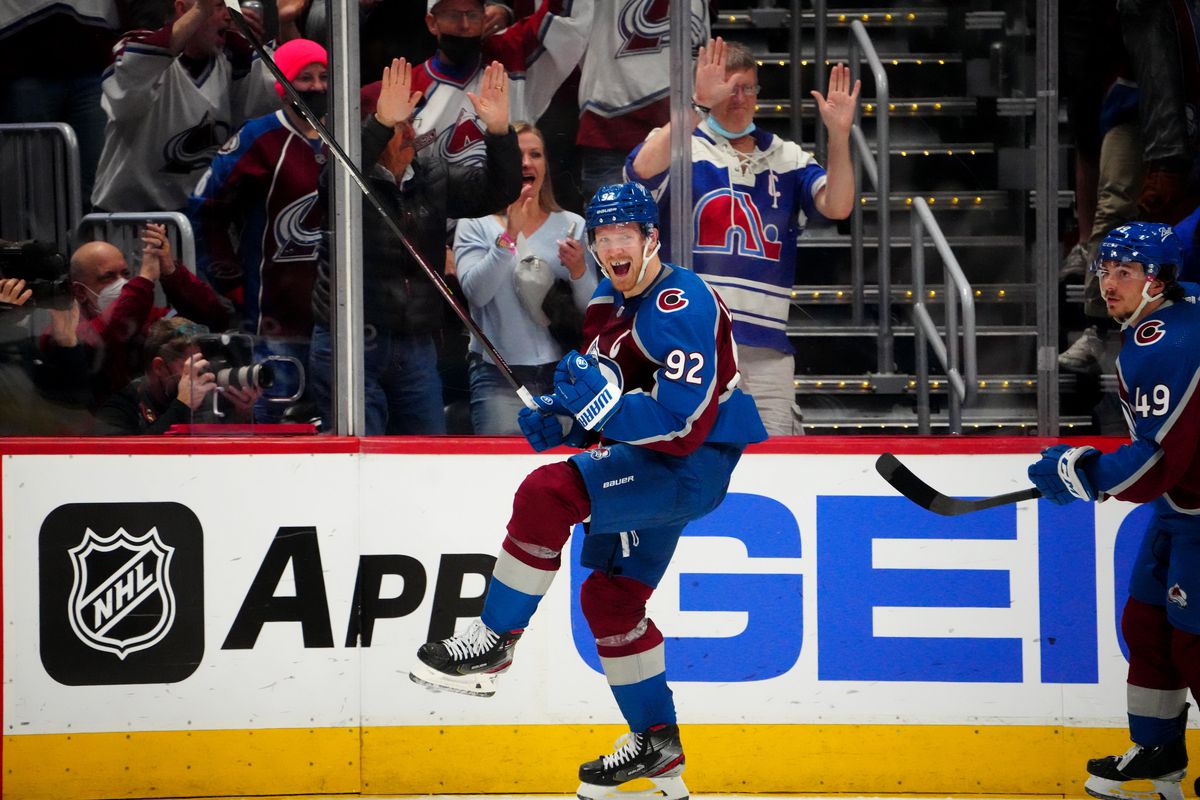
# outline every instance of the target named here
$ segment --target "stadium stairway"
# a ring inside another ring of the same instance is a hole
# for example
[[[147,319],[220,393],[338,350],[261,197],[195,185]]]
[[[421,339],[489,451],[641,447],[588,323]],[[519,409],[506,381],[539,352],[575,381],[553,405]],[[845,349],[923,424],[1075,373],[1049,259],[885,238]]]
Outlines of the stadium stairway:
[[[917,430],[910,212],[915,196],[926,199],[972,287],[977,317],[978,381],[975,401],[963,410],[963,433],[1037,433],[1035,286],[1030,252],[1033,235],[1033,35],[1021,4],[982,1],[918,3],[871,8],[832,1],[827,4],[827,59],[821,70],[848,58],[851,22],[862,21],[887,72],[890,94],[889,108],[879,108],[869,66],[862,65],[862,129],[874,151],[874,123],[887,112],[890,130],[891,290],[892,364],[879,364],[878,214],[884,202],[868,185],[860,188],[864,214],[865,316],[853,320],[850,225],[810,227],[798,241],[800,248],[788,333],[797,351],[796,395],[809,433],[903,433]],[[729,0],[713,18],[713,34],[748,44],[760,64],[759,120],[764,127],[790,139],[789,38],[793,30],[786,0],[752,2]],[[1064,374],[1060,379],[1063,432],[1083,433],[1091,429],[1091,409],[1100,396],[1100,378]],[[814,13],[805,2],[801,22],[803,147],[814,150],[816,110],[808,93],[815,81]],[[944,291],[941,261],[925,236],[928,307],[940,326]],[[946,376],[932,374],[930,382],[933,432],[948,430]],[[1071,196],[1060,192],[1059,207],[1069,208]],[[930,371],[941,373],[941,364],[930,356]]]

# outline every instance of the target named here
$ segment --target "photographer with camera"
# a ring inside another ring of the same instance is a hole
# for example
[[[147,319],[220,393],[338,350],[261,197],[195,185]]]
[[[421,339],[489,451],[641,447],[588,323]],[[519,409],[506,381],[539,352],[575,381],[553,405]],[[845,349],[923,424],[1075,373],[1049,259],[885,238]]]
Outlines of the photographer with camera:
[[[151,327],[145,346],[145,374],[108,399],[98,412],[96,433],[100,435],[152,435],[166,433],[172,425],[203,423],[246,423],[252,421],[253,406],[263,392],[257,385],[240,387],[228,379],[229,370],[214,370],[200,343],[216,337],[208,336],[206,328],[178,315],[158,320]],[[219,391],[222,402],[214,401],[212,394]]]
[[[31,268],[23,253],[44,249],[27,247],[27,243],[2,242],[0,246],[0,276],[12,271],[29,277],[0,277],[0,435],[81,434],[90,427],[90,416],[85,411],[89,394],[86,379],[86,357],[76,335],[79,313],[78,306],[68,292],[57,289],[41,275],[35,258]],[[29,313],[34,307],[48,310],[50,322],[47,335],[56,345],[52,358],[39,357],[29,331]]]
[[[230,325],[231,307],[212,288],[174,260],[164,226],[147,222],[141,234],[143,249],[138,275],[132,278],[123,253],[110,243],[99,241],[86,243],[75,251],[70,260],[70,288],[80,308],[80,320],[77,329],[78,339],[91,355],[90,378],[96,406],[100,404],[142,371],[142,346],[151,325],[174,311],[215,330],[224,330]],[[58,345],[49,331],[41,337],[40,350],[50,356]],[[162,285],[169,307],[154,306],[155,286],[158,282]]]

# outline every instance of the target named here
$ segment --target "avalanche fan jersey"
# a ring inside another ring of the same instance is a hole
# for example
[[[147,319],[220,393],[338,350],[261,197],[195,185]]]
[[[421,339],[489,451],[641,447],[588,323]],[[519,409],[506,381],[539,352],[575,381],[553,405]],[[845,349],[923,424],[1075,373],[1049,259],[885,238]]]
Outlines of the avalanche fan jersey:
[[[581,146],[627,152],[641,142],[649,131],[666,123],[669,118],[670,36],[670,0],[595,0],[594,23],[591,28],[581,72],[578,100],[581,113],[576,143]],[[691,0],[691,42],[693,50],[708,41],[710,28],[707,0]]]
[[[0,38],[5,37],[54,13],[69,14],[83,24],[95,25],[114,30],[120,25],[120,15],[115,0],[72,0],[68,3],[64,3],[60,0],[0,0]]]
[[[600,282],[589,304],[584,321],[584,343],[600,358],[602,367],[614,372],[623,400],[602,430],[604,438],[682,456],[706,442],[746,444],[767,438],[752,399],[737,387],[740,378],[729,312],[713,290],[693,273],[664,263],[660,276],[642,293],[629,299],[616,292],[608,278]]]
[[[315,279],[324,213],[318,202],[317,185],[322,161],[320,139],[309,139],[294,129],[282,110],[250,121],[224,145],[200,180],[190,200],[189,214],[196,234],[198,269],[221,292],[232,297],[242,309],[242,327],[246,332],[267,336],[310,336],[312,325],[311,293]],[[231,240],[231,227],[240,230],[238,245]]]
[[[184,56],[173,56],[169,48],[172,24],[154,31],[140,30],[129,32],[114,48],[114,63],[103,73],[101,105],[108,119],[92,197],[93,204],[106,211],[129,212],[154,210],[169,211],[184,209],[190,191],[219,148],[246,119],[275,110],[280,106],[267,70],[253,55],[249,45],[240,35],[228,33],[225,47],[195,75],[184,64]]]
[[[742,345],[771,348],[787,354],[794,351],[786,336],[791,291],[796,275],[797,241],[809,218],[822,219],[813,201],[826,182],[826,170],[798,145],[761,130],[754,131],[755,150],[748,154],[738,153],[727,140],[702,123],[694,131],[692,140],[693,236],[693,269],[716,288],[733,313],[735,340]],[[669,208],[668,171],[644,180],[634,176],[632,164],[643,145],[639,145],[626,159],[626,179],[643,183],[663,208]],[[661,239],[665,246],[670,240],[669,230],[664,230]]]
[[[1186,301],[1167,303],[1124,332],[1122,348],[1117,363],[1119,396],[1131,432],[1131,442],[1112,453],[1104,454],[1085,462],[1084,470],[1098,490],[1122,500],[1143,503],[1162,496],[1176,512],[1200,515],[1200,393],[1197,389],[1200,376],[1200,308],[1190,298]]]
[[[419,141],[422,136],[434,137],[440,157],[450,163],[485,162],[484,127],[477,117],[466,93],[479,94],[483,68],[494,60],[502,62],[509,75],[510,122],[535,122],[544,112],[557,90],[578,64],[583,52],[592,18],[591,2],[575,0],[542,0],[537,10],[500,33],[484,39],[480,62],[465,69],[444,63],[435,55],[413,70],[413,90],[423,92],[413,123]],[[374,109],[382,85],[377,81],[362,88],[363,109]]]

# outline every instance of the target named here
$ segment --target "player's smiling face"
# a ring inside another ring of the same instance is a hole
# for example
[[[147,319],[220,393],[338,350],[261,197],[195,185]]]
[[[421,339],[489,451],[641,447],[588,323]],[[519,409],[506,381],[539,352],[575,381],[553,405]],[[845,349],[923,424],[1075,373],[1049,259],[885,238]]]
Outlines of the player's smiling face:
[[[593,242],[597,259],[616,290],[628,297],[638,294],[652,281],[658,270],[648,270],[639,282],[646,240],[639,224],[630,222],[598,226],[595,230]]]

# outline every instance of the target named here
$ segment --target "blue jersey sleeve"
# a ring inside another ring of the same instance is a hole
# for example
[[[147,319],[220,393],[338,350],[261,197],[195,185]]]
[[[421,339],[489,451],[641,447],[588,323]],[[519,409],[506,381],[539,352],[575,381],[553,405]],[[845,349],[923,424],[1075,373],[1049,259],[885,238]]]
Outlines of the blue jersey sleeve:
[[[638,313],[633,326],[634,343],[658,366],[650,393],[635,389],[624,395],[621,404],[603,430],[607,438],[638,445],[649,445],[685,438],[694,443],[689,450],[703,442],[715,419],[718,402],[716,336],[719,309],[711,292],[698,280],[686,289],[674,286],[658,290]]]
[[[815,195],[825,184],[826,170],[814,161],[801,169],[797,175],[798,189],[796,195],[800,205],[800,209],[809,222],[817,221],[822,222],[828,221],[817,208],[815,202]]]
[[[1131,433],[1131,442],[1111,453],[1104,454],[1086,463],[1084,469],[1088,477],[1099,490],[1118,499],[1134,502],[1147,502],[1158,497],[1179,483],[1191,466],[1200,436],[1200,401],[1196,386],[1200,378],[1200,353],[1195,344],[1200,333],[1200,310],[1189,303],[1177,303],[1137,325],[1127,336],[1118,365],[1122,405]]]

